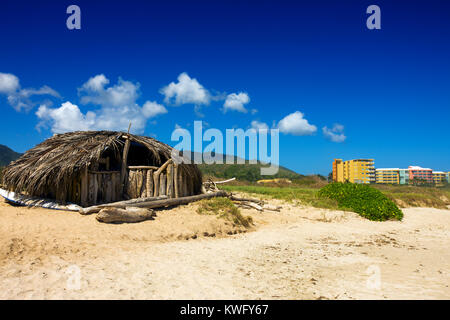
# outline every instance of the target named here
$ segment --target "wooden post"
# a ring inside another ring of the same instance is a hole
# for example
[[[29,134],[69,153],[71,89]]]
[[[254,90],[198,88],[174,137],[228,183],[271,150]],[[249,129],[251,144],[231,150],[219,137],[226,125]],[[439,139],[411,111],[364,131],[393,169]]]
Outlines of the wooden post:
[[[92,173],[89,173],[88,175],[89,177],[88,182],[89,187],[87,188],[89,189],[88,194],[88,199],[89,205],[95,205],[97,202],[97,198],[98,188],[96,174]]]
[[[181,170],[180,174],[179,172],[179,177],[180,193],[180,197],[185,197],[186,195],[186,183],[185,176],[183,170]]]
[[[176,162],[174,165],[173,178],[174,184],[174,188],[175,198],[178,198],[179,196],[178,176],[178,165]]]
[[[102,174],[103,183],[104,193],[104,202],[107,203],[111,202],[111,192],[112,190],[110,180],[110,176],[107,174]]]
[[[153,195],[153,170],[149,169],[147,172],[146,181],[146,185],[147,195],[145,196],[149,197],[152,197]]]
[[[154,196],[158,196],[160,193],[160,174],[165,170],[168,165],[172,163],[172,159],[168,159],[158,170],[155,171],[153,176],[154,180]]]
[[[166,174],[162,173],[160,175],[160,189],[159,194],[162,195],[166,195]]]
[[[143,170],[136,170],[136,197],[139,198],[140,198],[142,194],[142,190],[144,185],[144,181]]]
[[[159,185],[160,183],[159,178],[159,174],[157,174],[156,171],[153,175],[153,179],[154,181],[153,186],[154,184],[154,189],[153,196],[157,197],[159,194]]]
[[[129,173],[127,185],[127,194],[131,199],[136,198],[136,174],[135,170],[130,170]]]
[[[173,185],[173,180],[174,182],[173,175],[173,170],[174,166],[175,165],[171,164],[167,167],[167,189],[166,194],[169,198],[173,198],[173,192],[174,194]]]
[[[86,206],[88,205],[88,165],[86,165],[81,174],[82,175],[81,178],[81,206],[85,207]]]
[[[123,151],[122,161],[121,170],[120,180],[121,188],[121,194],[123,194],[125,187],[127,175],[127,159],[130,146],[130,140],[128,136],[127,135]]]

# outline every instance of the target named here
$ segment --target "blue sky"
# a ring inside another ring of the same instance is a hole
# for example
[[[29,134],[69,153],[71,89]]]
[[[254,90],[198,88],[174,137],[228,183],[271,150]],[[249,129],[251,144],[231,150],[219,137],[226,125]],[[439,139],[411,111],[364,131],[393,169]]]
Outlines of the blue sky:
[[[83,126],[90,129],[123,127],[130,119],[140,132],[172,145],[170,137],[176,125],[189,129],[195,120],[204,120],[212,127],[223,130],[235,127],[247,129],[256,121],[277,127],[284,118],[280,140],[280,164],[304,174],[329,174],[333,158],[374,158],[376,167],[402,167],[417,165],[450,171],[450,131],[448,126],[450,111],[450,2],[444,1],[321,1],[38,1],[1,1],[0,6],[0,73],[5,75],[0,85],[1,129],[0,142],[22,153],[56,132]],[[381,30],[366,29],[366,7],[376,3],[381,9]],[[66,8],[75,3],[81,8],[81,30],[68,30]],[[324,126],[346,136],[334,142],[322,132]],[[223,111],[228,96],[228,110]]]

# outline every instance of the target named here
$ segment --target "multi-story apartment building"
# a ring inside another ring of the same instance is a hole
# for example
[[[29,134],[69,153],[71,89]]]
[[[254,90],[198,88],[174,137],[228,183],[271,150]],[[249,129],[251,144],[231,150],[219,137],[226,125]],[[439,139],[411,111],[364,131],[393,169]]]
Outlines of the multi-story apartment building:
[[[400,169],[398,168],[377,168],[376,171],[376,183],[387,184],[400,184]]]
[[[402,184],[409,184],[409,169],[399,169],[399,183]]]
[[[333,180],[339,182],[344,182],[346,181],[354,183],[362,183],[366,184],[375,182],[375,176],[374,159],[357,159],[345,161],[341,159],[334,159],[333,166]]]
[[[447,173],[440,171],[433,171],[432,173],[433,181],[435,185],[442,186],[446,181],[447,183],[448,177],[448,173]]]
[[[409,177],[410,183],[418,182],[419,183],[428,183],[432,184],[433,182],[433,170],[429,168],[424,168],[417,166],[410,166],[408,167],[409,171]]]
[[[345,181],[343,173],[343,160],[341,159],[334,159],[332,167],[332,177],[333,181],[338,182],[343,182]]]
[[[395,184],[407,185],[408,184],[433,184],[440,187],[446,183],[450,183],[450,172],[434,171],[429,168],[424,168],[417,166],[409,166],[408,169],[394,168],[382,168],[374,169],[374,159],[357,159],[344,161],[341,159],[334,159],[332,169],[333,169],[332,176],[334,181],[339,182],[366,183]]]
[[[387,184],[399,184],[403,185],[405,184],[409,184],[409,169],[391,168],[380,168],[376,169],[376,183]]]

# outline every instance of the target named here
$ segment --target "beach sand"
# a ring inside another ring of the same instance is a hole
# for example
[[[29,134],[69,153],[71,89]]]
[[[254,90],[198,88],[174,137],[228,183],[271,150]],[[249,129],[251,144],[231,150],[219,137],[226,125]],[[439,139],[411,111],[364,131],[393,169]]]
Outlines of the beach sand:
[[[0,200],[0,299],[450,299],[450,210],[423,208],[404,208],[404,221],[372,222],[351,213],[284,204],[281,212],[259,212],[252,210],[242,210],[243,214],[252,216],[256,224],[247,232],[213,216],[196,214],[196,203],[157,212],[155,219],[135,224],[110,225],[97,222],[94,215],[82,216],[77,213],[36,208],[14,207]]]

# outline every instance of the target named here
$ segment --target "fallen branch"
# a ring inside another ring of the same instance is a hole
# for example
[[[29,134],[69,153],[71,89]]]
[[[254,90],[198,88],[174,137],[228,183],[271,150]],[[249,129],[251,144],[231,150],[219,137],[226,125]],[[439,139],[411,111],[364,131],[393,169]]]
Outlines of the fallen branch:
[[[275,211],[280,212],[280,211],[282,207],[280,206],[273,206],[268,204],[264,204],[262,208],[265,210]]]
[[[117,208],[124,208],[129,206],[133,206],[138,203],[143,202],[153,201],[167,199],[167,195],[162,195],[164,196],[152,197],[138,198],[116,202],[98,205],[79,209],[79,213],[85,215],[95,213],[100,211],[101,209],[106,208],[112,207]]]
[[[231,200],[235,201],[239,201],[252,202],[262,205],[264,202],[262,200],[251,198],[242,198],[231,195],[230,198]]]
[[[216,181],[213,183],[217,184],[221,184],[233,181],[237,178],[234,177],[227,180],[221,181]]]
[[[246,206],[253,208],[259,211],[263,211],[263,207],[255,203],[251,202],[244,202],[243,204]]]
[[[147,208],[156,208],[187,204],[204,199],[207,199],[217,197],[227,197],[228,195],[226,191],[219,191],[215,192],[190,196],[176,198],[172,198],[164,200],[160,200],[143,202],[137,203],[133,205],[134,207]]]

